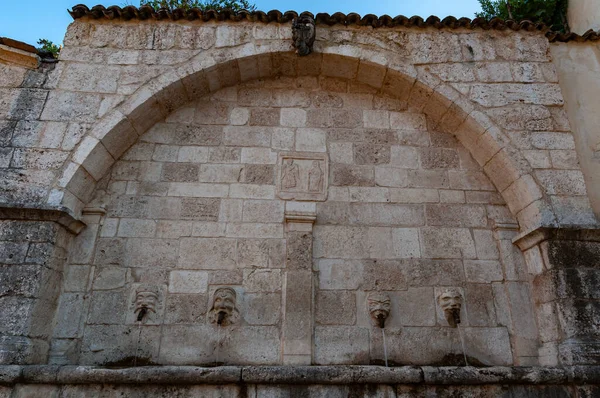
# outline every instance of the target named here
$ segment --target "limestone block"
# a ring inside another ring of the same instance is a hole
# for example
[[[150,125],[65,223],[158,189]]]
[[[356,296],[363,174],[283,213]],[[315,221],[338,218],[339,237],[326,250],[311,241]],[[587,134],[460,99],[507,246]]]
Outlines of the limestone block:
[[[234,269],[236,266],[236,242],[234,239],[212,238],[182,238],[180,244],[178,262],[178,268],[193,269]]]
[[[54,328],[53,336],[56,338],[64,337],[65,338],[73,338],[82,336],[83,330],[82,320],[84,319],[84,312],[86,309],[86,296],[82,293],[63,293],[60,298],[57,310],[56,326]]]
[[[579,170],[539,170],[535,172],[537,178],[538,178],[548,194],[555,195],[566,195],[570,196],[581,195],[586,195],[586,188],[583,175]]]
[[[428,225],[450,226],[465,227],[487,227],[487,222],[486,211],[485,207],[481,205],[477,205],[431,204],[427,204],[425,207]]]
[[[184,182],[191,182],[198,181],[199,170],[199,166],[195,164],[164,163],[162,170],[162,176],[161,180],[165,181]],[[175,154],[178,153],[176,149]]]
[[[275,164],[277,159],[277,155],[274,151],[273,153],[270,148],[242,148],[241,155],[241,163],[258,164]]]
[[[211,198],[183,198],[181,202],[181,218],[186,219],[208,221],[216,221],[219,217],[220,200]]]
[[[138,345],[138,327],[133,325],[129,326],[117,325],[89,325],[86,329],[82,343],[82,349],[80,363],[86,365],[105,365],[125,360],[131,364],[133,361],[133,357],[137,357],[138,363],[143,362],[158,362],[158,351],[160,340],[160,327],[154,326],[142,326]]]
[[[125,264],[130,267],[153,267],[170,268],[175,267],[176,263],[178,246],[176,242],[172,240],[158,239],[150,239],[136,238],[127,240],[125,254]]]
[[[278,223],[283,221],[284,202],[280,201],[248,200],[244,201],[243,214],[243,222],[259,222],[268,223],[273,222]]]
[[[12,168],[21,168],[50,169],[56,169],[61,167],[68,156],[68,152],[48,149],[43,150],[35,149],[15,149],[12,156],[11,165]]]
[[[326,132],[320,129],[304,128],[298,128],[296,134],[295,143],[295,147],[296,151],[315,152],[326,152]]]
[[[330,326],[325,327],[315,327],[314,360],[315,364],[324,365],[352,364],[369,364],[369,331],[365,328],[361,328],[345,326],[336,327]]]
[[[531,142],[534,148],[540,149],[563,150],[573,150],[575,146],[574,140],[572,134],[567,133],[543,132],[531,133]]]
[[[340,291],[331,290],[329,291],[317,291],[315,307],[316,308],[315,321],[321,325],[354,325],[356,321],[356,296],[354,292]]]
[[[239,184],[233,184],[230,187],[229,198],[255,199],[275,199],[275,187],[272,185]]]
[[[450,169],[459,167],[459,159],[458,154],[454,149],[434,148],[422,148],[420,151],[420,161],[422,169]]]
[[[233,125],[239,126],[244,125],[248,123],[250,113],[248,108],[235,108],[231,110],[230,117],[230,123]]]
[[[331,108],[329,109],[309,109],[307,112],[307,127],[328,128],[351,128],[362,127],[363,123],[362,116],[361,114],[353,110]]]
[[[181,183],[175,182],[170,184],[168,192],[168,196],[197,197],[227,197],[229,190],[229,186],[224,184],[198,183]]]
[[[448,171],[442,170],[408,170],[408,186],[416,188],[449,188],[450,186],[448,176]],[[461,188],[455,187],[451,187],[454,188],[459,189]]]
[[[580,167],[579,162],[576,151],[572,150],[554,150],[549,152],[553,168],[560,169],[579,169]],[[547,166],[546,169],[551,167]]]
[[[169,294],[167,297],[164,324],[200,324],[204,323],[207,306],[208,298],[206,294]]]
[[[242,220],[243,200],[241,199],[223,199],[220,201],[220,205],[218,221],[223,222],[236,222]]]
[[[363,165],[370,165],[385,164],[390,163],[390,145],[383,145],[364,143],[355,143],[354,146],[354,159],[356,164]]]
[[[245,322],[251,325],[277,325],[280,319],[282,302],[280,293],[247,293],[244,297],[244,306],[243,315]]]
[[[363,125],[365,128],[390,129],[390,112],[383,110],[363,110]]]
[[[182,365],[186,364],[190,365],[213,364],[217,362],[228,364],[264,365],[277,363],[280,354],[279,350],[280,344],[277,328],[272,326],[252,326],[227,328],[220,333],[221,341],[217,342],[217,335],[216,326],[209,325],[190,326],[178,325],[165,328],[161,343],[160,363]],[[216,349],[219,343],[218,359]],[[255,343],[247,344],[248,340]]]
[[[200,125],[201,124],[206,124],[210,125],[215,124],[220,125],[227,124],[229,120],[230,109],[228,104],[221,103],[213,101],[197,101],[194,120],[194,124]]]
[[[488,82],[492,83],[509,82],[516,81],[520,82],[521,80],[515,74],[513,77],[513,64],[506,62],[491,62],[487,63],[480,63],[476,64],[476,70],[477,80],[481,82]]]
[[[63,284],[63,288],[65,292],[83,292],[87,290],[89,282],[91,267],[86,265],[66,265],[65,270]]]
[[[336,163],[353,164],[353,147],[352,143],[329,143],[329,154],[332,162]]]
[[[397,168],[408,169],[415,169],[419,168],[418,152],[416,148],[404,146],[394,146],[396,145],[390,147],[390,165]]]
[[[126,310],[128,307],[127,295],[122,291],[95,291],[92,296],[91,303],[87,320],[87,324],[123,324],[126,316]]]
[[[270,185],[274,184],[275,166],[266,164],[248,164],[244,166],[244,171],[242,177],[242,182],[247,183],[261,185]]]
[[[355,260],[327,259],[318,259],[315,264],[319,272],[319,289],[324,290],[355,290],[362,284],[363,265],[363,261]]]
[[[364,260],[363,265],[362,281],[359,289],[367,291],[379,290],[384,291],[401,290],[405,290],[407,286],[406,260]]]
[[[204,222],[194,222],[192,227],[191,236],[200,237],[224,237],[226,234],[226,223],[208,222]]]
[[[343,186],[374,186],[374,168],[369,166],[344,165],[342,164],[331,164],[332,174],[332,185]]]
[[[443,203],[465,203],[465,193],[464,191],[452,190],[441,190],[439,191],[440,197],[440,202]],[[487,204],[487,201],[483,202]]]
[[[564,102],[558,85],[554,84],[537,83],[529,84],[512,84],[494,85],[476,84],[471,87],[470,99],[486,107],[497,107],[519,103],[554,106],[559,105],[563,105]]]
[[[463,258],[472,259],[476,258],[476,252],[474,242],[469,230],[465,228],[450,228],[426,227],[421,229],[422,256],[430,258]]]
[[[155,233],[156,229],[156,220],[125,219],[121,219],[119,225],[117,236],[122,237],[153,237]]]
[[[281,271],[278,269],[243,269],[243,284],[246,292],[274,292],[281,291],[282,286]]]
[[[474,190],[496,191],[495,187],[489,179],[486,174],[479,171],[467,171],[449,170],[448,175],[450,183],[449,185],[451,189]]]
[[[228,126],[223,127],[223,143],[229,146],[254,147],[271,147],[271,130],[263,127]]]
[[[58,87],[63,90],[89,92],[96,93],[115,93],[117,90],[117,85],[120,74],[120,68],[115,66],[98,65],[94,65],[75,63],[68,63],[63,71],[63,75]]]
[[[367,233],[367,229],[363,227],[329,226],[315,226],[314,233],[314,245],[313,250],[315,259],[324,257],[331,258],[363,258],[368,251],[368,247],[366,239]]]
[[[553,167],[551,161],[550,154],[558,151],[551,151],[551,152],[544,150],[525,150],[521,152],[525,158],[529,163],[532,168],[538,168],[545,169]],[[573,168],[573,167],[561,167],[557,165],[556,168]],[[560,160],[558,160],[558,164],[560,164]],[[579,167],[574,167],[575,169]]]
[[[88,93],[80,93],[65,91],[54,90],[49,95],[45,106],[39,119],[46,120],[65,121],[90,123],[95,121],[102,97],[100,95]]]
[[[534,105],[524,106],[526,105],[515,105],[506,107],[489,109],[486,113],[492,117],[497,122],[500,127],[511,130],[531,130],[536,131],[551,130],[553,126],[553,122],[551,113],[548,107],[544,106]]]
[[[283,238],[283,225],[271,223],[272,224],[246,223],[228,223],[226,231],[226,237],[243,238]]]
[[[413,204],[428,203],[436,203],[440,201],[440,196],[438,190],[434,189],[423,189],[404,188],[400,189],[390,189],[390,202],[395,203]]]
[[[202,293],[206,293],[208,288],[208,273],[203,271],[171,271],[169,274],[169,288],[168,286],[169,293],[191,293],[195,294]]]
[[[93,280],[93,290],[111,290],[120,288],[124,287],[127,280],[128,269],[120,267],[96,267],[94,271]]]
[[[291,151],[294,147],[294,141],[295,133],[293,129],[289,128],[274,128],[272,134],[272,142],[271,147],[274,149]]]
[[[28,243],[4,242],[0,242],[0,262],[4,264],[16,264],[23,263],[27,254],[28,247]]]
[[[417,258],[421,256],[421,251],[419,241],[419,232],[417,228],[392,228],[392,238],[394,249],[394,256],[397,258]]]

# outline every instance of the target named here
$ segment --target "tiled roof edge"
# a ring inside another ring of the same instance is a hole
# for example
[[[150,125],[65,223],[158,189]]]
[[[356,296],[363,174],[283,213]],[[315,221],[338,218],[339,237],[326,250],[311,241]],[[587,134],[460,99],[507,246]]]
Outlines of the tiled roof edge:
[[[465,17],[457,19],[451,16],[441,19],[435,16],[431,16],[426,19],[417,16],[409,17],[399,15],[393,18],[387,15],[378,17],[372,14],[361,16],[355,13],[346,14],[339,12],[333,14],[319,13],[315,16],[308,12],[303,12],[314,18],[317,24],[334,25],[338,24],[345,25],[370,26],[374,28],[383,27],[433,27],[439,29],[454,29],[461,28],[474,29],[493,30],[534,31],[544,32],[550,42],[564,42],[575,41],[579,42],[600,40],[600,32],[589,31],[582,35],[571,33],[564,34],[552,31],[544,24],[540,24],[525,20],[519,22],[497,18],[489,20],[482,18],[469,19]],[[284,23],[289,22],[298,17],[298,13],[294,11],[287,11],[283,13],[277,10],[272,10],[268,12],[243,10],[236,12],[230,10],[216,11],[212,10],[202,11],[197,8],[169,10],[165,9],[155,10],[148,5],[139,7],[131,6],[124,7],[96,5],[90,9],[85,5],[80,4],[73,7],[69,12],[73,19],[88,17],[94,19],[116,19],[125,20],[138,19],[171,20],[232,21],[271,22]]]

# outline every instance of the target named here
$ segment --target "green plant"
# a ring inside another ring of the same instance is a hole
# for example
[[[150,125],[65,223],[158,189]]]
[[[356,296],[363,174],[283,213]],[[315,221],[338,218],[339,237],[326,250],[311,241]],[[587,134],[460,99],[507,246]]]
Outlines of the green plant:
[[[58,58],[59,53],[60,53],[61,48],[62,47],[55,44],[51,41],[46,39],[39,39],[37,43],[40,47],[37,48],[39,52],[45,53],[49,53],[51,54],[53,58]]]
[[[477,17],[483,17],[489,19],[495,17],[499,17],[503,19],[510,19],[518,21],[523,20],[528,20],[538,23],[543,23],[558,31],[569,32],[566,16],[568,0],[478,0],[482,8],[482,12],[476,14]]]
[[[161,8],[165,8],[171,10],[178,8],[186,9],[197,8],[204,11],[212,9],[218,11],[225,9],[230,9],[234,11],[247,10],[252,12],[257,8],[247,0],[203,0],[205,1],[197,0],[140,0],[140,5],[148,5],[157,10]]]

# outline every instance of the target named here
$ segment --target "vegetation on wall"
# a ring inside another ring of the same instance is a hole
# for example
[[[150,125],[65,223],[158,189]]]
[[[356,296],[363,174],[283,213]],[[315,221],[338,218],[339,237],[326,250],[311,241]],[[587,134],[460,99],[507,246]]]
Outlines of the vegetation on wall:
[[[482,8],[482,12],[476,14],[477,17],[483,17],[490,19],[494,17],[498,17],[503,19],[522,20],[528,20],[538,23],[543,23],[549,26],[554,30],[565,32],[569,31],[566,15],[567,12],[568,0],[478,0]]]
[[[60,54],[61,47],[55,44],[51,41],[46,39],[39,39],[37,43],[40,46],[36,49],[43,55],[49,54],[52,58],[58,58],[59,52]]]
[[[208,10],[217,10],[230,9],[234,11],[247,10],[252,11],[256,9],[256,6],[247,0],[203,0],[205,1],[197,0],[140,0],[140,5],[148,5],[157,10],[161,8],[165,8],[171,10],[178,8],[187,9],[194,8],[198,8],[203,11]]]

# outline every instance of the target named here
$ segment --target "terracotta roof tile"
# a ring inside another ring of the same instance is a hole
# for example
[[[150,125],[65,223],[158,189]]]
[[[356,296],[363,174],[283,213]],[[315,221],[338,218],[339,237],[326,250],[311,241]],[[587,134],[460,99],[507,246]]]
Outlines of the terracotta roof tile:
[[[439,29],[479,29],[540,31],[545,33],[550,42],[587,41],[600,41],[600,32],[588,31],[583,36],[572,33],[566,34],[550,31],[546,25],[534,23],[526,20],[519,22],[511,20],[476,18],[476,19],[447,17],[442,20],[435,16],[431,16],[425,20],[419,16],[408,17],[401,15],[392,18],[388,15],[378,16],[371,14],[361,16],[355,13],[346,14],[339,12],[333,14],[319,13],[314,17],[312,13],[304,12],[315,19],[316,24],[323,24],[331,26],[336,24],[378,27],[433,27]],[[74,19],[86,17],[94,19],[119,19],[123,20],[140,19],[171,20],[230,21],[273,22],[282,23],[289,22],[299,15],[294,11],[281,12],[277,10],[273,10],[266,13],[262,11],[249,12],[244,10],[236,12],[230,10],[216,11],[212,10],[202,11],[196,8],[187,10],[177,9],[170,11],[166,9],[155,10],[149,6],[142,6],[138,8],[133,6],[120,7],[116,6],[105,7],[101,5],[97,5],[91,8],[81,4],[75,6],[69,12]]]

